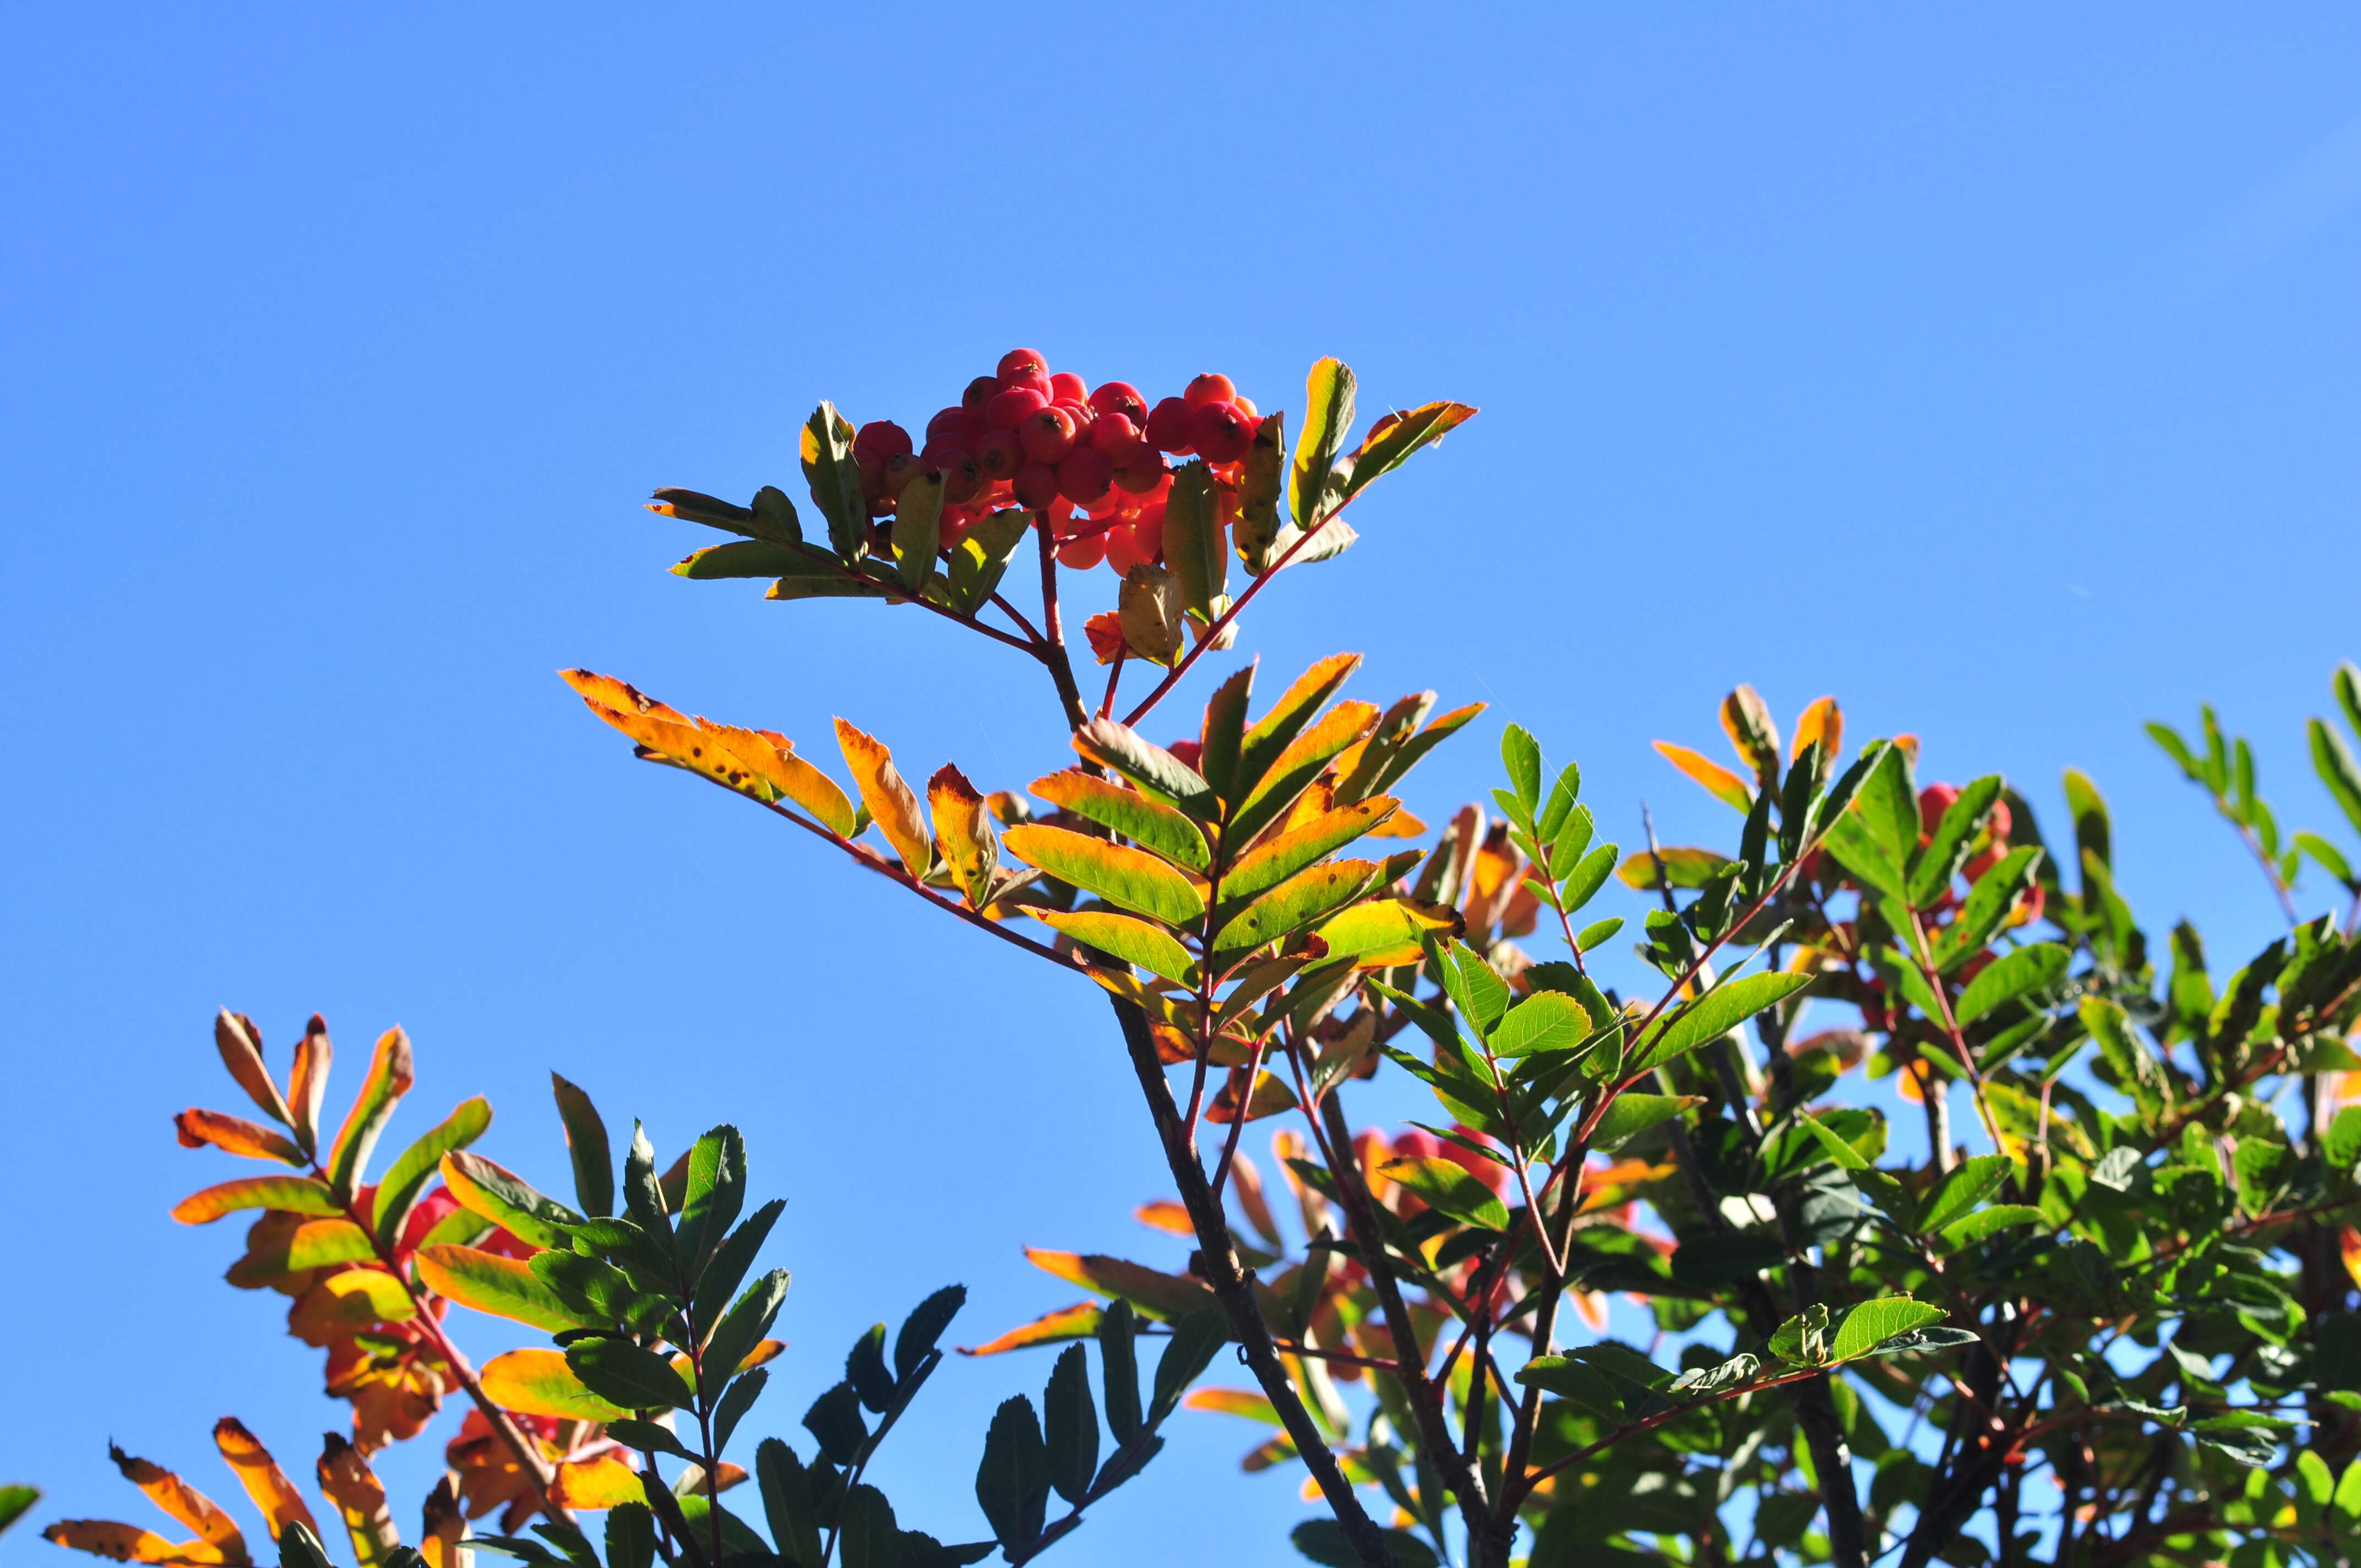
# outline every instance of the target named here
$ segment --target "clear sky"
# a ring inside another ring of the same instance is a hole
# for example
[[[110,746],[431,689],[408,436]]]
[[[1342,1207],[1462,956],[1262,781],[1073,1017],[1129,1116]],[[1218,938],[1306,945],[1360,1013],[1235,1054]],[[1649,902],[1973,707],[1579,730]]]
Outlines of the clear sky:
[[[0,460],[10,524],[0,636],[13,690],[6,808],[1,1335],[16,1418],[0,1429],[0,1475],[49,1487],[44,1513],[145,1518],[103,1458],[108,1436],[226,1491],[206,1430],[233,1409],[292,1461],[338,1418],[270,1299],[220,1285],[236,1234],[174,1227],[164,1209],[231,1163],[173,1146],[170,1112],[230,1102],[207,1032],[222,1003],[257,1016],[278,1059],[314,1008],[355,1058],[398,1019],[421,1053],[410,1133],[478,1090],[500,1108],[485,1152],[559,1185],[553,1066],[673,1147],[725,1115],[747,1128],[756,1190],[792,1199],[772,1255],[795,1271],[784,1366],[746,1431],[790,1431],[859,1329],[951,1279],[972,1287],[961,1344],[1075,1298],[1021,1259],[1024,1244],[1180,1256],[1128,1215],[1165,1185],[1104,1006],[707,787],[633,762],[552,674],[588,663],[691,709],[780,729],[822,752],[831,713],[877,729],[918,774],[950,756],[991,787],[1058,766],[1061,734],[1030,669],[906,610],[761,601],[758,586],[683,583],[663,568],[717,535],[638,510],[652,485],[795,488],[794,430],[818,399],[916,427],[1009,346],[1160,394],[1218,367],[1266,407],[1301,407],[1303,368],[1331,352],[1360,372],[1365,409],[1456,397],[1485,412],[1357,508],[1358,548],[1277,586],[1245,630],[1279,674],[1341,646],[1368,652],[1363,696],[1427,687],[1496,708],[1413,780],[1430,817],[1491,783],[1499,718],[1529,724],[1627,844],[1645,799],[1674,842],[1732,824],[1646,750],[1658,735],[1719,751],[1713,703],[1747,679],[1783,717],[1832,690],[1860,735],[1917,730],[1928,777],[2004,770],[2058,822],[2058,770],[2088,768],[2115,802],[2122,883],[2152,930],[2194,914],[2234,962],[2274,928],[2260,879],[2138,729],[2209,698],[2258,740],[2266,789],[2290,827],[2335,820],[2301,751],[2334,660],[2359,656],[2361,21],[2348,7],[196,7],[16,5],[0,21],[11,82],[0,100]],[[1232,1473],[1256,1428],[1199,1415],[1060,1561],[1286,1561],[1293,1483]],[[911,1524],[962,1539],[988,1409],[1048,1373],[1043,1360],[949,1364],[881,1467]],[[407,1521],[440,1441],[391,1465]],[[0,1556],[47,1560],[27,1530]]]

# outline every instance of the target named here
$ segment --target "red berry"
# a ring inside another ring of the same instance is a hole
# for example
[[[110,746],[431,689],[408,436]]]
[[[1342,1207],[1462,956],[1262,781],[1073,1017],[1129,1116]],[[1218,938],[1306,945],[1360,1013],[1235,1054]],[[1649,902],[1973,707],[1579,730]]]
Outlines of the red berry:
[[[1190,422],[1191,444],[1211,463],[1228,463],[1243,458],[1252,444],[1255,424],[1232,403],[1224,400],[1199,403],[1193,410]]]
[[[1135,426],[1145,427],[1148,416],[1148,405],[1137,388],[1124,382],[1109,382],[1103,385],[1091,393],[1087,400],[1092,408],[1100,414],[1121,413],[1130,419]]]
[[[853,453],[853,458],[864,499],[874,505],[884,496],[884,459],[873,453],[862,450],[856,442]]]
[[[983,478],[974,459],[962,453],[951,455],[941,467],[945,481],[943,499],[946,505],[961,505],[972,499],[983,488]]]
[[[1089,505],[1106,494],[1112,481],[1114,466],[1104,455],[1089,446],[1077,446],[1058,465],[1057,471],[1060,492],[1077,504]]]
[[[918,454],[919,462],[927,468],[940,468],[950,463],[967,458],[970,455],[970,441],[963,436],[946,434],[928,441]]]
[[[1026,456],[1033,462],[1054,465],[1063,459],[1075,444],[1075,422],[1064,411],[1053,407],[1040,410],[1028,416],[1018,429]]]
[[[1115,475],[1115,481],[1126,492],[1144,494],[1153,491],[1168,478],[1170,470],[1164,455],[1150,446],[1119,467]]]
[[[1165,453],[1184,454],[1191,450],[1191,407],[1180,398],[1167,398],[1159,402],[1148,417],[1145,426],[1146,438],[1151,445]]]
[[[996,430],[987,433],[977,446],[974,455],[980,471],[991,481],[1009,480],[1027,460],[1021,439],[1015,431]]]
[[[1055,373],[1049,378],[1052,398],[1054,401],[1086,401],[1088,387],[1080,376],[1070,373]]]
[[[926,442],[930,444],[939,438],[948,435],[956,439],[967,436],[972,429],[972,416],[965,407],[954,406],[939,411],[929,421],[926,428]],[[892,453],[886,452],[880,456],[890,456]]]
[[[1026,508],[1038,510],[1048,508],[1058,499],[1059,490],[1057,470],[1049,464],[1035,462],[1019,468],[1013,477],[1012,486],[1016,499]]]
[[[1032,414],[1048,406],[1049,399],[1040,391],[1027,387],[997,392],[985,405],[983,425],[986,430],[1016,429]]]
[[[1236,389],[1230,378],[1221,374],[1209,372],[1199,375],[1189,383],[1184,393],[1184,400],[1192,407],[1213,401],[1230,401],[1235,399]]]
[[[1145,560],[1157,560],[1162,553],[1162,534],[1166,514],[1165,510],[1159,506],[1142,512],[1131,526],[1132,536],[1138,552]]]
[[[1105,561],[1117,574],[1127,576],[1134,568],[1149,561],[1151,557],[1140,549],[1134,528],[1118,525],[1111,528],[1104,533]]]
[[[1102,413],[1090,431],[1090,442],[1093,448],[1106,455],[1118,466],[1130,463],[1148,449],[1135,422],[1123,412]]]
[[[895,422],[881,421],[862,424],[856,434],[852,448],[856,457],[872,456],[880,465],[894,455],[909,453],[914,449],[910,435]]]
[[[1957,786],[1938,782],[1921,789],[1918,801],[1923,831],[1931,834],[1950,805],[1956,801],[1960,793]]]
[[[985,403],[1001,389],[997,378],[993,376],[982,376],[972,380],[962,394],[962,405],[973,411],[980,411]]]
[[[1005,386],[1012,377],[1034,371],[1046,379],[1049,373],[1045,357],[1038,350],[1020,348],[1010,351],[1002,356],[996,367],[996,373]]]
[[[2013,817],[2009,807],[2004,800],[1995,800],[1988,821],[1988,831],[1993,847],[2000,848],[2007,845],[2013,826]]]
[[[1005,378],[1000,383],[1004,389],[1025,389],[1038,393],[1046,403],[1054,400],[1048,377],[1030,372]]]

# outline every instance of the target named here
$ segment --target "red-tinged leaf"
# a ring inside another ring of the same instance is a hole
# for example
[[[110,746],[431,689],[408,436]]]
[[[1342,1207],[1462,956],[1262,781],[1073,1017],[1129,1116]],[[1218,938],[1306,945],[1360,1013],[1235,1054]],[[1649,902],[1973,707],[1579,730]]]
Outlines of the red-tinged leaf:
[[[332,1432],[324,1438],[324,1450],[316,1467],[316,1478],[322,1490],[340,1512],[360,1568],[376,1568],[401,1543],[387,1506],[385,1492],[362,1451]]]
[[[961,1354],[972,1356],[991,1355],[1039,1344],[1090,1338],[1097,1333],[1103,1318],[1103,1309],[1094,1302],[1085,1302],[1055,1310],[976,1347],[957,1347]]]
[[[224,1417],[213,1431],[218,1450],[234,1471],[252,1501],[266,1518],[271,1537],[276,1541],[289,1523],[299,1522],[317,1533],[317,1523],[295,1485],[263,1445],[235,1417]]]
[[[225,1008],[218,1013],[214,1026],[215,1044],[225,1068],[258,1107],[282,1125],[292,1126],[292,1114],[265,1064],[259,1035],[250,1017],[233,1014]]]
[[[1151,1228],[1184,1237],[1193,1238],[1195,1234],[1193,1224],[1184,1205],[1171,1200],[1159,1200],[1142,1205],[1135,1211],[1135,1218]]]
[[[296,1047],[289,1097],[299,1142],[306,1148],[315,1148],[325,1089],[333,1059],[333,1047],[323,1017],[316,1014],[309,1019],[304,1036]]]
[[[231,1517],[214,1502],[170,1471],[110,1444],[109,1455],[126,1479],[132,1481],[161,1510],[222,1552],[225,1560],[244,1560],[247,1553],[242,1535]]]
[[[1233,1415],[1275,1426],[1282,1424],[1274,1406],[1268,1397],[1257,1390],[1210,1387],[1192,1388],[1180,1401],[1184,1409]]]
[[[591,1393],[575,1375],[560,1350],[520,1349],[495,1357],[482,1366],[478,1378],[488,1396],[502,1407],[526,1414],[596,1421],[620,1420],[632,1413]]]
[[[1389,414],[1373,424],[1347,462],[1342,487],[1343,498],[1349,499],[1376,478],[1395,468],[1418,451],[1439,441],[1478,411],[1474,406],[1440,400],[1401,413]]]
[[[1202,873],[1210,864],[1210,850],[1201,828],[1186,814],[1134,790],[1079,770],[1066,770],[1032,782],[1030,794],[1131,839],[1138,846],[1191,872]]]
[[[172,1568],[212,1568],[225,1562],[222,1552],[199,1540],[175,1543],[144,1529],[114,1521],[67,1519],[44,1528],[42,1536],[55,1544],[118,1561],[163,1565]]]
[[[1126,1300],[1140,1311],[1161,1321],[1175,1321],[1215,1302],[1211,1289],[1192,1277],[1167,1275],[1141,1265],[1100,1255],[1082,1255],[1028,1247],[1027,1259],[1045,1271],[1102,1295]]]
[[[1116,904],[1174,927],[1184,927],[1204,915],[1203,897],[1188,877],[1147,851],[1105,842],[1066,829],[1027,823],[1006,829],[1003,845],[1015,858]]]
[[[1276,1074],[1267,1069],[1259,1073],[1246,1107],[1246,1119],[1250,1122],[1294,1109],[1300,1102],[1292,1089]],[[1237,1100],[1233,1080],[1224,1084],[1205,1112],[1206,1121],[1219,1124],[1226,1124],[1238,1119]]]
[[[836,735],[870,815],[912,876],[924,877],[932,866],[931,839],[917,796],[895,768],[887,747],[840,718],[835,720]]]
[[[1730,863],[1728,858],[1711,850],[1694,847],[1671,847],[1653,852],[1639,850],[1622,859],[1614,874],[1628,886],[1652,892],[1661,883],[1677,888],[1699,888],[1719,870]]]
[[[324,1184],[308,1177],[277,1176],[234,1179],[202,1190],[181,1201],[170,1212],[172,1219],[186,1224],[205,1223],[236,1211],[265,1209],[318,1216],[335,1216],[342,1212]]]
[[[773,789],[760,773],[713,731],[651,698],[648,709],[616,708],[586,696],[586,704],[596,717],[639,742],[643,751],[765,801],[773,798]]]
[[[1266,890],[1379,827],[1397,811],[1399,802],[1381,795],[1316,815],[1301,826],[1293,826],[1256,846],[1228,868],[1222,877],[1221,892],[1224,899],[1245,898]]]
[[[315,1267],[369,1260],[375,1256],[370,1236],[357,1225],[346,1219],[304,1219],[291,1225],[273,1223],[268,1217],[249,1235],[249,1252],[229,1269],[225,1277],[230,1285],[247,1288],[269,1285],[284,1277]]]
[[[1741,812],[1752,810],[1752,792],[1747,783],[1736,773],[1696,751],[1671,742],[1657,740],[1651,744],[1680,771],[1705,788],[1708,792]]]
[[[405,1033],[398,1026],[385,1032],[377,1041],[368,1075],[339,1132],[328,1161],[327,1172],[332,1189],[340,1194],[351,1194],[363,1180],[368,1157],[401,1098],[414,1082],[412,1049]]]
[[[613,1450],[588,1460],[560,1464],[553,1489],[554,1498],[562,1506],[575,1510],[592,1511],[609,1509],[621,1504],[644,1502],[645,1494],[641,1473],[629,1466]]]
[[[1162,928],[1126,916],[1100,911],[1068,914],[1048,909],[1032,909],[1031,916],[1080,943],[1181,985],[1193,988],[1198,982],[1198,966],[1180,943]]]
[[[524,1262],[470,1247],[447,1245],[420,1248],[414,1258],[420,1279],[438,1294],[473,1310],[515,1321],[554,1333],[595,1325],[576,1314]]]
[[[561,677],[588,702],[624,714],[650,717],[680,724],[689,724],[689,716],[642,693],[638,689],[616,678],[583,669],[559,671]]]
[[[928,804],[935,828],[935,854],[972,908],[982,908],[989,900],[999,862],[997,836],[983,798],[958,768],[948,762],[929,779]]]
[[[181,1146],[195,1148],[210,1145],[246,1157],[273,1159],[300,1168],[309,1164],[296,1145],[284,1136],[247,1119],[192,1107],[174,1116]]]

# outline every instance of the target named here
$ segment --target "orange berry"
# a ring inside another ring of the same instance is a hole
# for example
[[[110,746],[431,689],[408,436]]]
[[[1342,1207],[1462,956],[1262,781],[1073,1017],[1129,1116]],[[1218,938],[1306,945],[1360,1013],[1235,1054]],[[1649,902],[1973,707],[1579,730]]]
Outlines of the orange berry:
[[[1086,400],[1088,390],[1086,383],[1077,375],[1069,372],[1053,374],[1049,378],[1050,395],[1053,401],[1067,401],[1082,402]]]
[[[1199,375],[1189,383],[1183,394],[1184,402],[1193,407],[1214,401],[1233,401],[1236,396],[1235,387],[1228,377],[1211,372]]]

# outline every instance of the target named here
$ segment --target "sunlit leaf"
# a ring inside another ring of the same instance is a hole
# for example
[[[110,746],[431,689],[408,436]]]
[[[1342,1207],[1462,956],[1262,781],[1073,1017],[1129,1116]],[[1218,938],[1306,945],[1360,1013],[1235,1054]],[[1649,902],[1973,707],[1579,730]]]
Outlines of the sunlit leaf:
[[[518,1176],[487,1158],[468,1151],[456,1151],[444,1157],[439,1167],[445,1185],[461,1205],[536,1247],[564,1247],[569,1245],[567,1234],[558,1227],[580,1223],[584,1216],[538,1192]]]
[[[1625,1093],[1617,1097],[1594,1128],[1589,1146],[1594,1152],[1611,1153],[1635,1135],[1677,1115],[1689,1107],[1704,1103],[1703,1097]]]
[[[317,1526],[307,1504],[288,1475],[253,1434],[235,1418],[224,1417],[213,1431],[220,1454],[231,1466],[256,1507],[265,1515],[272,1539],[276,1540],[289,1522],[299,1522],[316,1532]]]
[[[1143,1313],[1162,1321],[1174,1321],[1214,1302],[1210,1288],[1193,1277],[1167,1275],[1137,1264],[1101,1255],[1082,1255],[1027,1247],[1027,1257],[1038,1268],[1098,1294],[1125,1300]]]
[[[324,1183],[309,1177],[274,1176],[236,1179],[208,1188],[183,1200],[170,1212],[177,1222],[192,1224],[207,1223],[234,1212],[253,1209],[271,1209],[313,1215],[335,1215],[342,1212]]]
[[[467,1307],[554,1332],[593,1325],[564,1304],[556,1293],[523,1261],[468,1247],[441,1245],[420,1248],[414,1257],[420,1279],[436,1293]]]
[[[564,1352],[545,1349],[519,1349],[496,1356],[480,1367],[479,1381],[489,1396],[500,1406],[523,1413],[568,1420],[604,1421],[629,1417],[632,1411],[592,1394],[568,1365]]]
[[[1663,740],[1651,742],[1655,749],[1683,773],[1704,787],[1717,798],[1742,812],[1751,810],[1752,803],[1752,790],[1741,777],[1693,750]]]
[[[1465,935],[1465,919],[1458,908],[1400,897],[1380,897],[1359,903],[1319,927],[1315,934],[1326,944],[1329,959],[1350,957],[1362,961],[1364,967],[1378,967],[1380,960],[1389,963],[1416,962],[1422,942],[1431,938],[1442,940]]]
[[[1323,813],[1302,826],[1292,828],[1261,842],[1230,866],[1221,878],[1221,892],[1225,899],[1246,898],[1270,888],[1309,865],[1368,833],[1395,814],[1399,802],[1381,795]]]
[[[1290,512],[1297,526],[1309,528],[1334,504],[1329,494],[1333,473],[1355,419],[1356,380],[1352,371],[1340,360],[1329,356],[1317,360],[1309,373],[1306,385],[1306,411],[1291,464],[1289,489]]]
[[[923,877],[932,867],[932,842],[917,796],[895,769],[887,748],[840,718],[835,720],[835,732],[870,815],[911,875]]]
[[[855,432],[830,402],[822,401],[804,425],[800,438],[800,460],[814,501],[827,522],[830,543],[840,556],[849,561],[858,560],[866,551],[867,510],[851,450]]]
[[[831,778],[800,756],[784,738],[772,733],[723,725],[698,717],[694,726],[775,795],[796,804],[839,838],[851,838],[855,824],[854,809],[840,786]],[[747,787],[742,777],[724,777],[734,788]]]
[[[1189,871],[1202,873],[1210,865],[1210,850],[1199,826],[1184,813],[1138,792],[1076,769],[1062,771],[1032,782],[1031,794],[1131,839],[1141,847]]]
[[[380,1246],[390,1251],[398,1241],[413,1208],[446,1154],[467,1147],[489,1127],[493,1113],[489,1100],[478,1095],[459,1104],[445,1120],[415,1142],[398,1157],[379,1183],[375,1202],[374,1232]]]
[[[1378,1168],[1388,1179],[1410,1190],[1431,1207],[1454,1219],[1488,1230],[1505,1231],[1509,1223],[1508,1211],[1491,1189],[1454,1160],[1438,1157],[1420,1157],[1388,1161]]]
[[[324,1438],[324,1450],[316,1467],[316,1481],[341,1515],[360,1568],[377,1568],[401,1544],[387,1505],[385,1491],[361,1450],[331,1432]]]
[[[1674,847],[1653,852],[1642,850],[1633,852],[1615,867],[1615,875],[1628,886],[1644,891],[1654,891],[1661,884],[1679,888],[1700,888],[1717,872],[1732,862],[1728,857],[1699,848]]]
[[[1240,956],[1296,933],[1354,900],[1382,879],[1383,862],[1346,860],[1312,867],[1278,884],[1224,924],[1214,939],[1212,959],[1216,970],[1227,968]]]
[[[1340,702],[1294,738],[1279,755],[1256,771],[1260,779],[1231,816],[1232,842],[1246,842],[1287,811],[1306,787],[1347,747],[1365,736],[1381,715],[1374,705],[1356,700]],[[1253,755],[1254,737],[1250,732],[1241,768],[1243,775],[1247,759]]]
[[[1180,927],[1202,916],[1205,907],[1202,894],[1187,877],[1148,851],[1100,840],[1069,830],[1032,823],[1008,828],[1004,836],[1005,848],[1016,859],[1127,908]]]
[[[1082,1302],[1049,1312],[1030,1322],[1012,1330],[977,1347],[960,1347],[961,1354],[972,1356],[984,1356],[1040,1344],[1093,1337],[1097,1333],[1105,1313],[1096,1302]]]
[[[228,1072],[261,1110],[283,1125],[291,1127],[294,1120],[282,1094],[265,1066],[259,1036],[251,1019],[222,1008],[214,1024],[217,1050]]]
[[[997,838],[984,799],[956,766],[947,763],[929,779],[928,805],[935,829],[935,854],[973,909],[989,902],[999,861]]]
[[[160,1510],[196,1533],[200,1540],[221,1552],[225,1561],[243,1561],[247,1551],[241,1532],[226,1511],[169,1469],[125,1453],[120,1447],[110,1444],[108,1453],[125,1478],[134,1483]]]
[[[1273,1426],[1283,1425],[1277,1410],[1268,1397],[1258,1390],[1200,1387],[1191,1391],[1180,1401],[1183,1409],[1236,1416]]]
[[[175,1543],[148,1530],[113,1521],[66,1519],[44,1527],[43,1537],[55,1544],[122,1562],[202,1568],[225,1563],[221,1551],[199,1540]]]
[[[1296,679],[1267,712],[1247,729],[1239,743],[1233,798],[1241,798],[1254,791],[1312,718],[1361,663],[1361,654],[1336,653],[1319,660]]]
[[[991,598],[1029,527],[1029,514],[1017,507],[996,511],[972,526],[950,552],[949,576],[950,608],[962,614],[972,614]]]
[[[1075,732],[1072,741],[1076,752],[1119,773],[1153,798],[1178,808],[1201,822],[1212,819],[1216,809],[1215,798],[1203,777],[1168,751],[1146,740],[1131,729],[1110,718],[1097,717]]]
[[[1748,1018],[1813,983],[1816,975],[1770,972],[1730,981],[1656,1025],[1636,1044],[1623,1073],[1626,1080],[1635,1078],[1728,1032]]]
[[[941,469],[927,469],[912,477],[900,494],[890,531],[891,547],[896,562],[896,575],[903,587],[915,592],[923,587],[931,573],[940,546],[940,519],[947,477]]]
[[[1181,605],[1209,620],[1216,614],[1212,602],[1226,587],[1226,549],[1216,516],[1212,479],[1202,458],[1183,464],[1171,476],[1162,537],[1164,557],[1177,578]]]
[[[1416,452],[1437,442],[1479,411],[1474,406],[1441,400],[1400,413],[1389,413],[1375,422],[1350,457],[1341,493],[1349,499],[1373,480],[1396,468]]]
[[[1851,1309],[1836,1326],[1830,1350],[1831,1360],[1841,1362],[1865,1354],[1880,1344],[1901,1334],[1938,1321],[1948,1315],[1945,1310],[1902,1294],[1862,1302]]]
[[[226,1272],[229,1283],[246,1288],[267,1284],[286,1275],[329,1265],[369,1260],[376,1255],[368,1234],[347,1219],[310,1219],[290,1227],[277,1227]]]
[[[1059,913],[1050,909],[1031,910],[1034,917],[1085,945],[1102,950],[1177,983],[1192,988],[1198,983],[1199,968],[1180,943],[1162,928],[1129,916],[1105,912]]]
[[[247,1119],[192,1107],[174,1117],[181,1145],[193,1148],[210,1145],[246,1157],[273,1159],[302,1168],[311,1164],[292,1141]]]
[[[569,1462],[559,1465],[552,1490],[553,1498],[562,1507],[577,1510],[596,1511],[642,1501],[645,1494],[641,1474],[611,1451],[585,1461]]]
[[[352,1193],[363,1179],[369,1156],[399,1102],[413,1083],[412,1049],[405,1033],[398,1026],[385,1032],[376,1043],[368,1074],[335,1140],[326,1166],[331,1188],[341,1196]]]
[[[1251,1122],[1296,1109],[1301,1102],[1290,1085],[1276,1073],[1266,1069],[1257,1074],[1251,1093],[1246,1097],[1244,1120]],[[1205,1111],[1206,1121],[1218,1124],[1227,1124],[1239,1119],[1238,1097],[1233,1080],[1224,1084]]]

